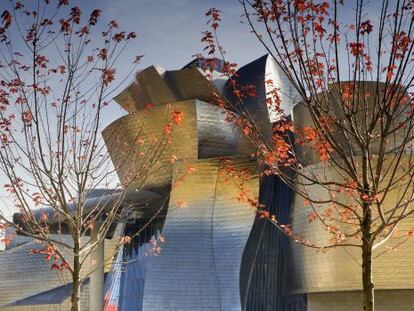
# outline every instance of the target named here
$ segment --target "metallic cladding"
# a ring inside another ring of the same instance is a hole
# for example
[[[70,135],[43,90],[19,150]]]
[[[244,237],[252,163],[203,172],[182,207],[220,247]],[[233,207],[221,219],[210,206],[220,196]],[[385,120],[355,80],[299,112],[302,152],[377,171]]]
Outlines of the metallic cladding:
[[[137,143],[137,133],[142,132],[141,138],[148,140],[154,137],[162,137],[164,129],[163,125],[170,121],[170,116],[173,111],[181,111],[184,115],[182,123],[174,128],[169,144],[154,167],[153,172],[146,183],[146,187],[156,187],[170,185],[172,180],[172,167],[171,160],[173,155],[182,160],[193,160],[203,158],[241,154],[249,155],[253,150],[240,130],[225,122],[226,111],[222,109],[198,100],[177,101],[168,105],[156,106],[149,111],[143,109],[123,117],[110,124],[103,132],[104,139],[121,182],[127,181],[129,174],[140,166],[141,160],[138,156],[140,152],[146,152],[151,151],[147,145]]]
[[[362,130],[367,130],[368,125],[364,126],[365,123],[369,123],[371,117],[377,113],[378,107],[383,100],[385,96],[391,96],[385,94],[385,83],[367,82],[362,83],[355,91],[361,98],[356,101],[357,105],[367,107],[363,109],[367,114],[362,111],[357,111],[355,117]],[[328,112],[339,120],[343,120],[342,127],[350,129],[350,124],[345,116],[342,107],[343,101],[338,84],[329,84],[329,92],[319,93],[320,103],[324,110]],[[394,133],[387,138],[386,151],[391,151],[402,144],[406,131],[413,131],[407,125],[401,126],[400,121],[402,121],[406,113],[410,113],[408,105],[401,105],[399,113],[401,115],[391,122],[390,131],[394,130]],[[361,150],[355,138],[350,135],[347,135],[345,130],[339,128],[338,126],[332,125],[332,133],[342,149],[349,154],[356,156],[361,155]],[[295,125],[300,126],[315,126],[306,104],[302,102],[294,107],[292,114]],[[315,149],[310,148],[309,145],[296,145],[297,156],[303,165],[309,165],[318,163],[321,159]],[[379,129],[378,122],[371,140],[371,147],[372,154],[378,153],[380,142]],[[402,100],[407,95],[397,88],[395,96]],[[378,98],[374,95],[378,86],[380,96]],[[343,90],[349,83],[343,80],[342,85]],[[320,114],[325,117],[326,113],[323,112]]]
[[[352,292],[340,292],[318,293],[313,293],[308,295],[308,301],[309,307],[308,311],[358,311],[362,310],[362,296],[361,292],[350,291]],[[376,290],[375,293],[376,311],[410,311],[414,310],[414,290],[405,290]]]
[[[287,255],[289,239],[283,233],[267,220],[257,215],[243,254],[240,276],[240,293],[242,306],[242,310],[249,311],[307,311],[306,295],[299,295],[296,297],[288,297],[286,291],[286,280],[290,279],[290,274],[285,273],[285,267],[289,259]],[[272,214],[276,216],[280,224],[287,224],[289,220],[289,215],[292,198],[293,193],[291,189],[276,176],[262,176],[260,182],[260,189],[259,202]]]
[[[266,140],[270,142],[272,134],[272,123],[278,121],[280,117],[279,113],[275,113],[275,108],[268,104],[267,99],[271,97],[270,92],[277,87],[280,100],[280,108],[283,109],[285,115],[289,116],[293,107],[299,100],[298,94],[286,76],[278,66],[270,55],[266,54],[258,59],[240,68],[237,72],[237,76],[235,79],[240,87],[244,87],[250,85],[254,86],[255,90],[256,96],[246,98],[243,102],[240,110],[245,109]],[[237,100],[233,94],[233,88],[228,81],[224,91],[227,99],[228,97],[234,105],[238,106]],[[273,87],[267,82],[272,81]]]
[[[307,293],[309,311],[328,311],[360,310],[361,281],[360,250],[355,248],[337,248],[321,253],[292,243],[289,254],[291,261],[287,269],[292,277],[289,281],[288,289],[291,294],[298,293]],[[400,246],[397,251],[387,252],[374,259],[373,268],[373,275],[376,291],[376,309],[383,311],[388,310],[413,310],[413,295],[414,283],[412,279],[414,272],[414,267],[411,263],[414,252],[414,241],[409,240]],[[331,237],[318,222],[309,223],[307,216],[310,210],[304,206],[304,199],[295,193],[293,200],[291,222],[294,232],[311,241],[321,244],[326,244]],[[331,167],[319,161],[319,157],[314,151],[303,146],[297,146],[297,153],[305,168],[318,176],[324,176],[328,180],[343,181],[341,174]],[[366,82],[360,86],[360,94],[363,98],[358,101],[365,104],[371,116],[377,108],[375,104],[377,100],[381,101],[384,97],[384,85],[371,82]],[[329,85],[331,93],[318,95],[330,97],[327,103],[331,112],[335,114],[339,119],[343,117],[340,100],[341,96],[338,85]],[[348,137],[339,128],[334,128],[334,134],[347,152],[353,154],[358,163],[360,152],[357,144],[353,139]],[[304,104],[300,104],[293,108],[293,119],[295,123],[304,126],[313,126],[308,109]],[[409,129],[402,127],[389,137],[387,147],[390,152],[401,144],[404,136],[401,132]],[[399,191],[403,181],[392,190],[383,205],[392,207],[399,199],[403,199],[404,191]],[[313,185],[306,188],[313,197],[320,199],[329,198],[328,192],[319,185]],[[406,232],[414,227],[414,217],[409,217],[399,225],[399,232]],[[380,247],[374,252],[374,256],[384,252],[388,247],[392,247],[402,240],[394,238],[388,241],[386,245]],[[403,172],[404,166],[409,165],[409,156],[403,156],[400,166],[396,170],[397,176]],[[379,140],[374,137],[372,144],[373,153],[377,152],[379,145]],[[346,195],[338,194],[337,199],[345,203],[350,199]],[[384,166],[393,171],[395,164],[388,159]],[[365,117],[363,113],[359,112],[356,118],[363,124]],[[384,176],[380,188],[385,186],[389,180],[389,176]],[[380,93],[380,98],[375,99],[373,95],[378,86]],[[329,206],[327,204],[318,208],[321,213]],[[397,120],[391,124],[391,129],[399,126]],[[407,108],[402,104],[402,111]],[[343,86],[348,85],[344,81]]]
[[[117,103],[126,110],[131,113],[144,108],[149,103],[156,106],[174,102],[193,99],[197,99],[208,102],[212,101],[213,90],[216,94],[220,94],[213,79],[213,83],[206,79],[200,68],[192,67],[179,70],[167,71],[159,67],[151,66],[136,74],[134,82],[114,98]],[[221,76],[218,72],[214,71],[213,76]]]
[[[242,254],[256,213],[249,204],[235,201],[235,197],[239,195],[239,189],[231,182],[226,181],[226,175],[223,170],[224,166],[219,159],[205,159],[190,164],[195,168],[195,172],[187,176],[183,182],[172,191],[168,213],[163,232],[168,240],[162,250],[162,254],[152,259],[146,276],[144,294],[144,310],[240,310],[239,277]],[[257,164],[246,158],[235,158],[232,163],[238,168],[247,168],[253,173],[252,178],[246,185],[251,191],[251,196],[257,196],[258,187]],[[176,202],[183,198],[187,203],[186,207],[179,208]]]
[[[52,289],[71,282],[71,278],[68,272],[64,272],[60,274],[50,268],[51,263],[46,261],[41,254],[31,254],[31,250],[41,247],[38,243],[31,241],[24,244],[0,253],[0,310],[4,310],[3,306],[11,303]],[[119,239],[120,227],[112,240],[105,240],[105,258],[109,264],[104,267],[106,272],[110,267],[110,263],[118,244]],[[86,263],[82,272],[82,276],[86,275],[95,267]],[[13,310],[25,310],[23,309],[32,310],[32,306],[23,306],[21,307],[13,307]],[[70,238],[63,235],[66,243],[71,243]],[[62,238],[62,235],[57,235],[57,238]],[[85,294],[83,299],[88,299]],[[70,254],[66,255],[70,258]]]

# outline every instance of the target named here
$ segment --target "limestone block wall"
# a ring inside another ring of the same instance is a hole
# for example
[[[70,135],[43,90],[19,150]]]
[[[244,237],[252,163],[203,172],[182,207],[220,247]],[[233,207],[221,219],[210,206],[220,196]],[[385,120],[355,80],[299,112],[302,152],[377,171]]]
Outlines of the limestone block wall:
[[[230,310],[241,310],[239,280],[241,260],[244,248],[250,232],[255,216],[255,211],[248,203],[238,202],[235,198],[240,192],[234,184],[225,181],[224,163],[217,159],[206,159],[192,163],[195,172],[187,176],[184,181],[172,191],[168,213],[163,231],[167,241],[163,247],[160,255],[151,259],[145,282],[143,304],[143,311],[164,310]],[[252,177],[245,186],[251,190],[251,196],[258,196],[258,179],[256,171],[256,164],[247,159],[235,159],[234,164],[239,168],[246,168],[252,172]],[[186,200],[186,207],[179,208],[177,204],[178,200]]]
[[[359,248],[335,248],[325,252],[318,252],[312,249],[298,245],[292,245],[292,263],[295,269],[292,289],[292,293],[312,293],[357,290],[361,289],[361,254]],[[399,224],[396,235],[374,251],[374,256],[381,255],[374,259],[373,268],[373,277],[376,289],[414,289],[414,282],[412,277],[414,273],[414,267],[412,260],[414,253],[414,239],[408,239],[394,251],[384,252],[388,249],[404,241],[407,232],[414,227],[414,217],[410,216]],[[294,232],[320,245],[328,244],[331,236],[324,228],[319,221],[309,222],[307,215],[311,211],[310,207],[304,207],[304,199],[295,194],[292,209],[292,217],[291,222]],[[309,168],[318,176],[325,176],[330,180],[341,181],[341,175],[331,167],[324,167],[322,163]],[[384,201],[384,206],[393,207],[396,202],[411,194],[411,192],[404,194],[400,187],[404,187],[404,180],[400,184],[396,185]],[[314,185],[306,188],[314,199],[321,199],[328,198],[328,192],[320,186]],[[397,171],[397,176],[403,172],[404,166],[409,164],[403,159],[401,166]],[[349,197],[339,194],[336,199],[344,202],[349,201]],[[321,204],[318,208],[322,214],[329,204]],[[383,185],[384,187],[388,178],[384,178]]]
[[[308,295],[308,311],[358,311],[362,310],[362,297],[361,292],[350,291],[352,292],[313,293]],[[397,311],[410,311],[414,310],[414,290],[386,290],[388,291],[377,290],[375,294],[376,305],[375,310],[382,311],[388,311],[392,310]]]

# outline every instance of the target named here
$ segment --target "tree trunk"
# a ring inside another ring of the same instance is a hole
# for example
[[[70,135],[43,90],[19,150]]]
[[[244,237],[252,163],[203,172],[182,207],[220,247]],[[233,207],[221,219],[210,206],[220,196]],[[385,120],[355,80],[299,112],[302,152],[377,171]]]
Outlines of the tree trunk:
[[[363,233],[362,242],[362,274],[363,296],[363,311],[375,311],[374,294],[374,284],[372,278],[372,244],[371,237],[372,239],[371,230],[371,226],[372,218],[370,206],[367,203],[367,208],[365,208],[365,215],[362,228],[362,235]]]
[[[374,285],[372,279],[372,249],[371,245],[363,246],[362,255],[362,271],[363,293],[363,311],[374,311]],[[371,243],[366,243],[369,244]]]
[[[79,247],[79,243],[75,241],[74,250],[73,268],[72,279],[72,285],[71,306],[71,311],[80,311],[80,284],[81,286],[80,279],[80,268]]]

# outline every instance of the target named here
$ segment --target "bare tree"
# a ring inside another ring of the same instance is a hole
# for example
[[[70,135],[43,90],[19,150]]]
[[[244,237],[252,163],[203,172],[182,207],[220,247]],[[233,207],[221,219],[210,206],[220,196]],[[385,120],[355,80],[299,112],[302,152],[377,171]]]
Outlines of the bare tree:
[[[133,164],[127,162],[129,173],[120,184],[115,174],[121,167],[113,167],[100,133],[105,115],[110,113],[111,105],[110,101],[118,87],[126,81],[115,82],[119,61],[126,62],[120,57],[131,40],[135,39],[135,33],[122,31],[114,20],[105,25],[101,20],[101,10],[96,9],[85,16],[77,6],[69,7],[69,1],[63,0],[52,2],[39,0],[29,4],[10,0],[9,9],[2,11],[0,33],[0,167],[7,181],[5,187],[20,215],[14,222],[5,215],[0,213],[0,224],[2,228],[13,227],[17,232],[42,242],[43,247],[32,251],[44,255],[51,263],[51,268],[70,274],[73,284],[71,300],[71,310],[80,310],[80,286],[83,279],[82,269],[90,256],[117,222],[128,216],[129,208],[139,198],[151,199],[143,191],[147,178],[160,169],[159,158],[169,143],[171,132],[182,117],[179,112],[167,113],[165,117],[165,128],[151,138],[140,129],[136,134],[136,145],[126,147],[121,136],[115,133],[109,147],[123,149],[118,155],[127,157],[134,153],[137,159]],[[142,56],[138,56],[133,60],[127,61],[126,66],[133,74]],[[147,121],[144,114],[138,127],[143,130]],[[71,241],[62,238],[61,234],[68,234]],[[101,188],[99,196],[94,195]]]
[[[224,67],[229,79],[232,100],[217,96],[217,105],[230,107],[233,111],[227,119],[240,127],[257,149],[257,155],[266,166],[265,174],[278,176],[304,199],[304,205],[312,210],[307,216],[310,222],[318,222],[331,236],[323,245],[311,242],[312,237],[300,236],[290,225],[277,223],[277,215],[270,215],[265,207],[257,206],[260,213],[298,243],[317,249],[327,249],[341,247],[359,249],[361,256],[361,270],[363,294],[363,310],[374,311],[374,284],[372,270],[372,260],[384,252],[380,247],[391,239],[399,239],[389,248],[393,249],[406,241],[414,232],[410,229],[395,235],[400,224],[414,214],[414,173],[412,144],[414,119],[411,89],[413,85],[414,5],[413,1],[393,1],[383,0],[378,8],[378,16],[366,17],[372,13],[364,0],[348,2],[334,0],[329,1],[300,0],[296,1],[274,0],[239,0],[244,13],[242,19],[277,64],[279,69],[297,92],[300,102],[293,110],[292,116],[281,108],[281,98],[286,90],[278,88],[277,81],[263,81],[270,90],[266,95],[266,105],[278,115],[278,121],[274,123],[270,140],[260,131],[261,126],[253,117],[245,101],[256,95],[253,86],[240,84],[236,72],[236,64],[226,61]],[[211,9],[207,14],[211,30],[204,32],[202,41],[206,43],[206,50],[209,55],[221,54],[224,59],[224,49],[219,43],[217,31],[221,17],[219,9]],[[315,194],[315,188],[322,189],[323,197]],[[352,21],[346,18],[345,10],[352,13]]]

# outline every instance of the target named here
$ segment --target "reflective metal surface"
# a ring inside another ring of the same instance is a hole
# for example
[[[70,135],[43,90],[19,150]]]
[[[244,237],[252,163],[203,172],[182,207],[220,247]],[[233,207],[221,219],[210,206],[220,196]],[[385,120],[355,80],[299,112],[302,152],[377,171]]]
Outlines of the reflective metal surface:
[[[359,100],[355,99],[355,111],[355,119],[358,123],[358,127],[362,132],[366,130],[372,116],[378,112],[378,108],[384,99],[385,95],[385,83],[368,82],[363,82],[355,91],[355,97],[361,96]],[[401,126],[400,122],[406,118],[406,114],[410,112],[408,105],[403,105],[406,94],[401,91],[395,91],[395,98],[399,98],[401,107],[398,111],[397,117],[393,119],[390,126],[390,130],[395,132],[387,137],[386,151],[391,151],[398,147],[402,144],[406,131],[413,131],[407,125]],[[329,85],[330,91],[318,95],[319,99],[318,106],[327,111],[338,120],[344,119],[342,126],[351,131],[349,123],[346,119],[342,107],[343,103],[339,87],[336,83]],[[345,152],[357,156],[361,154],[361,150],[356,140],[342,129],[332,124],[332,134]],[[292,115],[293,122],[299,127],[306,126],[315,126],[307,106],[301,102],[293,108]],[[306,145],[296,145],[297,156],[303,165],[317,164],[320,160],[319,154],[308,144]],[[381,139],[380,136],[380,122],[377,121],[372,137],[370,148],[372,154],[378,153]],[[346,90],[348,82],[344,81],[342,83],[343,92],[351,92]],[[388,92],[391,92],[391,87],[388,85]],[[322,112],[322,116],[326,116],[326,113]]]
[[[237,72],[237,76],[236,80],[240,87],[245,87],[251,85],[255,87],[256,96],[249,97],[243,101],[242,105],[247,111],[258,128],[264,137],[269,141],[271,140],[272,130],[272,123],[279,120],[280,115],[275,112],[275,107],[269,106],[266,100],[272,96],[269,93],[275,88],[279,89],[278,93],[280,97],[280,108],[284,111],[285,115],[290,115],[293,107],[299,100],[298,94],[282,71],[277,65],[271,56],[267,54],[252,62],[240,68]],[[225,90],[226,97],[230,99],[236,106],[240,105],[233,94],[233,89],[228,81]],[[271,80],[273,84],[272,86],[265,82]],[[240,109],[244,108],[237,108],[236,110]]]
[[[194,67],[188,67],[180,70],[168,71],[156,66],[151,66],[137,73],[133,83],[113,99],[118,103],[126,110],[130,113],[143,108],[148,104],[158,105],[192,99],[197,99],[205,101],[211,101],[213,90],[220,94],[216,87],[216,83],[210,83],[205,77],[200,68]],[[214,76],[218,76],[218,72],[214,72]]]
[[[292,261],[296,269],[295,278],[292,282],[292,293],[345,291],[361,289],[361,268],[359,264],[361,260],[360,250],[355,248],[337,248],[321,253],[306,247],[298,245],[292,245],[293,252]],[[414,273],[414,267],[411,263],[414,253],[414,240],[409,239],[394,251],[386,252],[373,261],[373,277],[376,289],[414,289],[414,283],[412,277]],[[310,207],[304,207],[304,199],[295,194],[292,209],[292,226],[295,232],[310,241],[324,245],[328,243],[331,236],[318,221],[310,223],[307,216],[310,211]],[[319,164],[311,167],[313,172],[321,176],[325,176],[330,180],[341,181],[341,176],[331,167],[326,168]],[[383,204],[391,207],[399,200],[404,200],[403,193],[399,187],[404,185],[400,184],[391,190]],[[375,250],[374,257],[401,242],[402,238],[392,238]],[[318,185],[308,187],[308,192],[315,198],[328,198],[328,192]],[[409,217],[400,223],[398,230],[403,235],[414,227],[414,217]],[[336,199],[345,203],[350,199],[346,195],[338,194]],[[401,168],[397,170],[397,175],[402,173],[404,165],[408,165],[408,160],[402,159]],[[321,214],[330,204],[326,204],[319,207]],[[387,167],[392,165],[385,163]],[[388,182],[386,177],[384,183]],[[407,192],[406,196],[411,195]]]
[[[71,282],[71,278],[68,272],[58,273],[50,268],[51,262],[45,260],[43,255],[39,254],[31,254],[31,250],[41,248],[38,243],[31,241],[24,244],[0,253],[0,310],[3,310],[3,306],[22,299],[39,294]],[[120,227],[112,240],[105,240],[105,258],[111,258],[118,244]],[[86,263],[82,272],[82,276],[86,275],[94,268]],[[36,310],[34,306],[12,307],[13,310]],[[67,243],[71,243],[69,237],[64,235],[58,235],[54,237],[58,239],[62,238]],[[88,307],[88,296],[86,292],[82,296],[84,305]],[[44,309],[39,310],[48,310],[47,308],[54,308],[53,304]],[[64,304],[69,309],[69,304],[65,302]],[[110,266],[105,266],[107,272]],[[70,254],[67,255],[70,260]],[[4,308],[5,311],[10,308]]]
[[[152,169],[152,173],[145,186],[149,188],[170,186],[172,179],[172,157],[182,160],[192,160],[204,158],[241,154],[248,155],[253,151],[245,137],[241,134],[239,129],[225,122],[225,110],[198,100],[188,100],[175,102],[165,105],[156,106],[149,111],[142,109],[119,119],[108,126],[103,132],[103,136],[118,174],[121,182],[126,181],[134,169],[138,169],[143,160],[139,156],[140,152],[147,153],[152,151],[153,145],[151,141],[155,138],[162,139],[164,131],[164,125],[171,121],[171,115],[173,111],[183,112],[183,119],[180,125],[175,126],[170,138],[170,143],[162,153],[159,159]],[[143,133],[139,136],[145,143],[137,143],[138,133]]]
[[[223,91],[228,98],[235,100],[229,87],[216,72],[216,81],[208,82],[198,67],[191,64],[180,70],[168,71],[152,66],[138,73],[133,84],[116,97],[116,101],[130,113],[115,121],[102,132],[121,182],[127,182],[131,172],[139,171],[141,154],[150,152],[152,139],[163,136],[163,127],[170,119],[172,111],[184,112],[182,124],[174,128],[168,145],[154,165],[154,171],[144,188],[167,199],[168,204],[141,234],[135,237],[130,246],[124,248],[122,272],[116,285],[120,310],[162,311],[166,310],[281,311],[359,311],[360,266],[354,262],[361,257],[356,251],[337,249],[321,254],[307,248],[293,244],[265,220],[260,218],[250,204],[236,199],[241,192],[234,183],[228,181],[223,156],[230,156],[236,168],[249,170],[252,175],[246,184],[251,196],[256,197],[282,223],[291,223],[296,232],[317,242],[326,242],[330,237],[320,225],[309,223],[302,198],[294,194],[276,177],[260,177],[261,167],[249,157],[253,150],[248,141],[237,128],[225,122],[226,111],[210,104],[212,90]],[[245,107],[268,140],[271,136],[273,123],[280,117],[265,103],[272,88],[264,82],[269,79],[280,89],[281,107],[288,116],[293,109],[293,120],[300,125],[313,125],[304,105],[293,107],[298,100],[297,93],[270,56],[266,55],[238,70],[238,82],[243,85],[252,84],[256,87],[257,96],[246,101]],[[8,303],[58,286],[60,282],[39,256],[28,256],[27,252],[35,245],[31,242],[0,254],[0,294],[0,305]],[[414,266],[411,262],[414,252],[414,241],[409,240],[396,252],[389,252],[374,261],[374,278],[378,296],[378,310],[413,311]],[[335,181],[339,178],[333,170],[324,168],[312,150],[298,148],[303,164],[317,174],[324,174]],[[156,207],[151,206],[148,213],[136,213],[136,218],[125,226],[124,235],[132,235],[146,224]],[[147,256],[151,238],[161,232],[167,238],[158,256]],[[196,169],[173,187],[174,179],[189,166]],[[326,197],[327,193],[316,185],[307,190],[317,197]],[[409,218],[401,224],[401,231],[414,228],[414,218]],[[399,195],[397,188],[386,203],[391,205]],[[392,139],[391,147],[400,141],[398,135]],[[155,106],[150,111],[144,108],[149,102]],[[58,307],[68,309],[68,301]],[[349,150],[355,147],[351,140]],[[108,252],[114,247],[105,247]],[[38,310],[49,310],[47,306]]]
[[[309,311],[358,311],[362,310],[362,296],[360,292],[333,292],[331,293],[325,293],[309,294],[308,299]],[[375,293],[375,300],[376,302],[375,311],[412,311],[414,308],[414,290],[377,290]]]
[[[167,243],[163,246],[161,254],[151,260],[145,282],[143,310],[241,310],[239,282],[242,254],[255,217],[255,211],[249,204],[235,200],[240,191],[232,181],[225,181],[227,177],[224,170],[225,164],[217,159],[206,159],[188,163],[196,170],[191,174],[186,176],[183,182],[172,191],[168,213],[163,232],[167,239]],[[252,196],[258,196],[258,187],[257,164],[246,158],[233,159],[233,164],[239,169],[244,168],[252,172],[252,177],[246,184],[246,188],[250,190]],[[179,200],[186,200],[186,207],[178,207]],[[182,163],[176,170],[185,170],[187,163]]]

